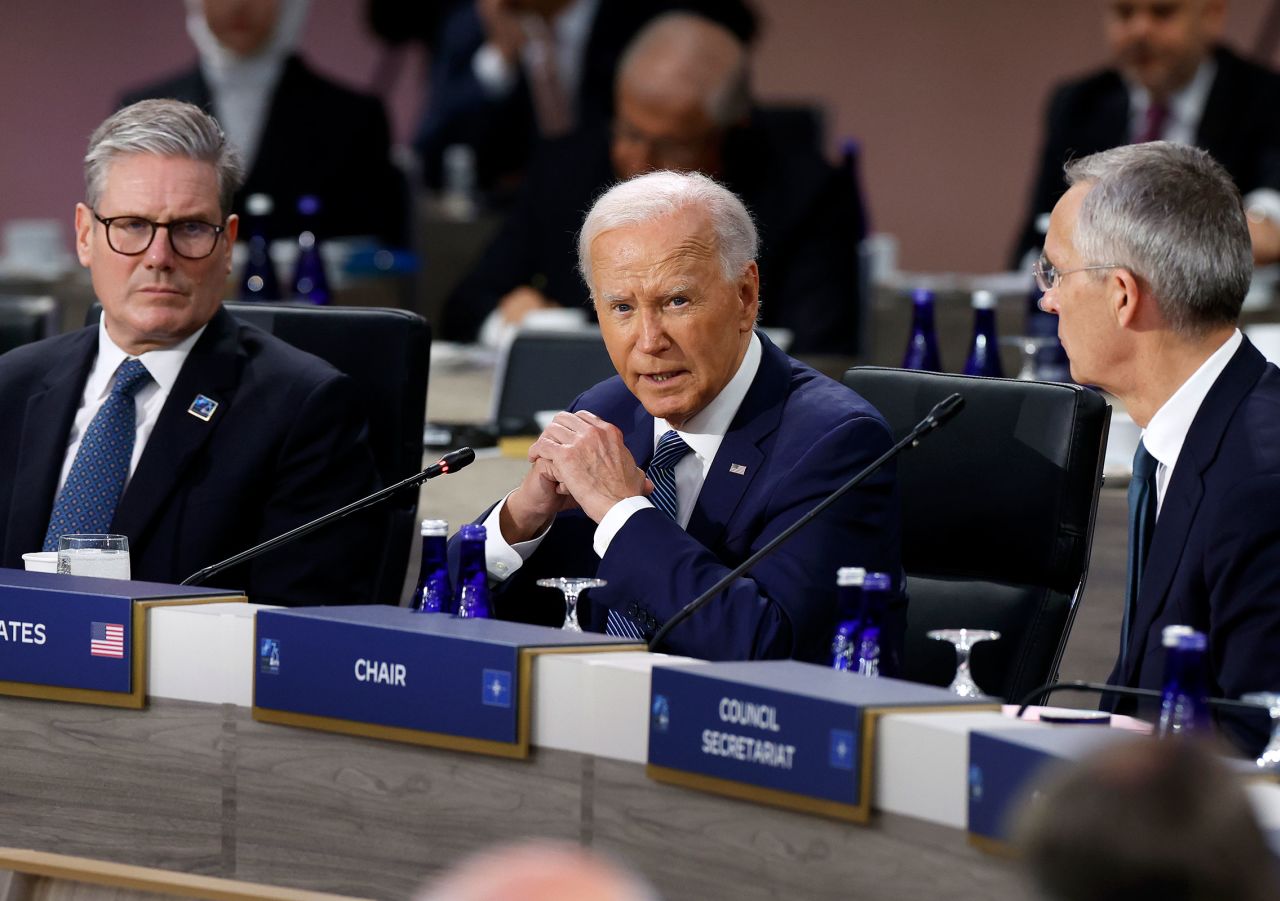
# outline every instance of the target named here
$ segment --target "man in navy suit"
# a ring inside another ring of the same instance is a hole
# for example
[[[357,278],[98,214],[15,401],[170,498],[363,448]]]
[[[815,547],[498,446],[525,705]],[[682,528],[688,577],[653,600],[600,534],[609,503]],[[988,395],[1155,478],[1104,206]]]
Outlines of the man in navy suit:
[[[1058,86],[1048,104],[1044,140],[1027,217],[1011,264],[1017,267],[1028,250],[1043,243],[1035,225],[1066,191],[1062,167],[1070,160],[1124,144],[1161,139],[1205,148],[1227,169],[1246,198],[1256,259],[1264,263],[1280,258],[1280,119],[1274,112],[1280,105],[1280,75],[1220,46],[1227,0],[1106,0],[1103,30],[1115,66]]]
[[[112,532],[128,536],[134,579],[176,583],[194,572],[360,497],[378,486],[359,400],[349,379],[324,362],[234,319],[221,306],[238,220],[229,210],[242,173],[237,156],[214,119],[188,103],[151,100],[122,109],[94,131],[86,158],[86,200],[76,205],[76,248],[104,311],[99,325],[15,349],[0,361],[0,566],[22,567],[21,556],[68,532]],[[215,577],[210,584],[245,590],[254,602],[286,604],[369,602],[383,526],[381,518],[337,525]],[[127,404],[116,403],[122,372],[145,369]],[[83,484],[99,495],[114,483],[112,501],[101,507],[84,503],[75,486]],[[104,428],[109,407],[127,419]]]
[[[1110,683],[1160,690],[1164,673],[1163,628],[1177,623],[1206,633],[1210,695],[1237,698],[1244,692],[1280,690],[1280,461],[1280,373],[1243,337],[1236,324],[1252,271],[1249,233],[1240,196],[1228,173],[1205,151],[1163,141],[1112,149],[1068,165],[1069,189],[1054,209],[1037,276],[1045,290],[1044,307],[1059,316],[1058,328],[1076,382],[1099,385],[1119,398],[1144,432],[1135,461],[1131,499],[1130,572],[1121,649]],[[1256,751],[1265,739],[1261,721],[1233,716],[1221,723],[1241,749]]]
[[[564,607],[553,593],[532,588],[537,577],[597,575],[609,584],[589,592],[581,616],[587,628],[647,639],[680,609],[889,447],[893,438],[880,414],[853,392],[783,354],[754,329],[759,309],[756,229],[740,199],[704,175],[659,171],[617,185],[598,200],[583,225],[578,244],[581,273],[591,289],[605,343],[618,376],[587,391],[547,427],[528,453],[532,466],[519,486],[487,515],[489,572],[500,583],[496,606],[503,617],[559,624]],[[837,567],[850,564],[887,572],[901,585],[898,515],[893,473],[883,468],[670,634],[664,649],[710,659],[793,658],[829,661]],[[888,652],[895,655],[905,617],[899,600],[886,631]]]

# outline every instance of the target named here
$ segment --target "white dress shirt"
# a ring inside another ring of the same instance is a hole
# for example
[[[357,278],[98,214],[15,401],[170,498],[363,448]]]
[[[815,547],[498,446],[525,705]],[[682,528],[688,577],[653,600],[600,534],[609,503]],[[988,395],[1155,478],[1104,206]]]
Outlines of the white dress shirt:
[[[1237,328],[1229,339],[1201,365],[1154,414],[1142,436],[1142,441],[1147,450],[1156,460],[1157,517],[1188,431],[1206,396],[1244,339]]]
[[[203,326],[174,347],[147,352],[137,357],[153,379],[135,392],[135,439],[125,485],[132,476],[161,410],[191,349],[207,326]],[[86,429],[111,392],[117,369],[129,356],[114,343],[108,335],[104,316],[100,321],[98,333],[98,353],[91,366],[79,406],[69,433],[66,451],[58,483],[59,493],[68,475]]]
[[[758,336],[753,333],[739,368],[724,389],[702,410],[677,431],[691,449],[675,466],[677,491],[677,520],[682,528],[687,526],[703,483],[717,452],[757,373],[762,355],[762,347]],[[490,512],[484,523],[487,535],[486,556],[490,576],[502,581],[513,574],[536,549],[550,529],[530,541],[510,545],[502,538],[499,517],[506,498]],[[654,506],[646,496],[635,496],[618,501],[599,522],[593,538],[593,549],[602,558],[616,534],[636,511]],[[665,420],[654,418],[653,447],[671,427]]]

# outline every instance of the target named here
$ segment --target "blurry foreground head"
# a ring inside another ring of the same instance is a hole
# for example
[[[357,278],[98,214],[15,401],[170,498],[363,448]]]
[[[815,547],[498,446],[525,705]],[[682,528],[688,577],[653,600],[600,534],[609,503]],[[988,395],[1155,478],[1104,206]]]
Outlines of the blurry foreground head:
[[[1027,863],[1044,896],[1059,901],[1252,901],[1280,897],[1276,866],[1239,779],[1194,742],[1141,740],[1114,745],[1061,774],[1024,818],[1021,831]]]
[[[532,841],[502,847],[473,856],[419,893],[416,901],[568,901],[657,901],[657,897],[643,881],[607,858],[576,845],[544,841]]]

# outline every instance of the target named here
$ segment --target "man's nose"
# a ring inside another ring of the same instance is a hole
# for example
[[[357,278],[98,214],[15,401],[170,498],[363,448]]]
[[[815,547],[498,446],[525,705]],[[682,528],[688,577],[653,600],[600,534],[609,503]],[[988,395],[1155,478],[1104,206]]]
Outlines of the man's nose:
[[[665,329],[662,313],[658,310],[648,309],[642,309],[640,316],[639,348],[646,353],[654,353],[662,350],[669,345],[670,341]]]
[[[168,226],[158,226],[144,257],[146,265],[151,268],[169,269],[173,266],[175,254],[171,245]]]

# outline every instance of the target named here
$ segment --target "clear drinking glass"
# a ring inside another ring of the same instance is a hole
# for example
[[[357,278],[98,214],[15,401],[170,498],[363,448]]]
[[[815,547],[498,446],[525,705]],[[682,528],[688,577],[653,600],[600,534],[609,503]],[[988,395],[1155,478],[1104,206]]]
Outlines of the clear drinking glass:
[[[1271,739],[1255,762],[1260,769],[1271,771],[1280,771],[1280,693],[1274,692],[1255,692],[1242,695],[1241,700],[1268,708],[1272,729]]]
[[[577,615],[577,606],[579,595],[588,588],[602,587],[607,584],[606,580],[594,578],[573,577],[542,578],[535,583],[541,587],[554,588],[562,592],[565,598],[566,614],[562,629],[569,631],[582,632]]]
[[[57,572],[65,574],[127,580],[131,577],[128,538],[122,535],[100,534],[70,534],[60,536],[58,545]]]
[[[950,642],[955,647],[958,665],[955,677],[949,687],[950,692],[962,697],[969,698],[979,697],[984,694],[971,677],[969,662],[970,652],[973,646],[982,641],[1000,639],[1000,632],[991,630],[955,629],[938,629],[926,632],[928,638]]]

